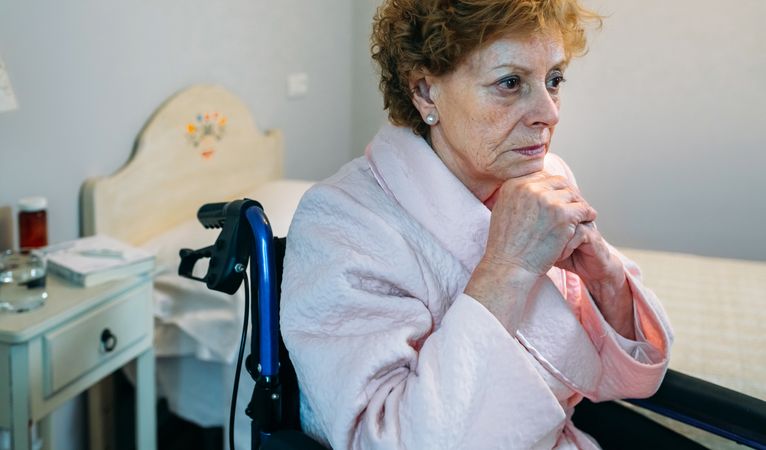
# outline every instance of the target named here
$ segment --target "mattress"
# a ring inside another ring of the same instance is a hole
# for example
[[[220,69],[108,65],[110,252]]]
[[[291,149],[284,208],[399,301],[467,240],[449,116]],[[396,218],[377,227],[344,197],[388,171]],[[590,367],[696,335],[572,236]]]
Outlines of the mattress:
[[[671,352],[670,368],[766,401],[766,296],[766,262],[727,259],[666,252],[621,248],[623,253],[638,264],[642,271],[645,284],[657,294],[670,318],[676,338]],[[722,449],[738,449],[743,447],[696,429],[675,423],[669,419],[640,411],[711,448]]]

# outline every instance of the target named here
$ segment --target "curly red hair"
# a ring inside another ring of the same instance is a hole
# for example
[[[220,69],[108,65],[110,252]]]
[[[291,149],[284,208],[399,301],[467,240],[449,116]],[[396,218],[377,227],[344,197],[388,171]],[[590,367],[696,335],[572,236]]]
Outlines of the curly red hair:
[[[378,63],[380,70],[380,88],[383,94],[384,106],[389,112],[389,119],[395,124],[409,127],[422,136],[426,136],[429,128],[422,120],[419,113],[412,103],[409,79],[411,72],[421,70],[437,76],[450,73],[473,51],[499,37],[510,34],[526,34],[543,31],[554,30],[561,33],[567,58],[584,54],[586,49],[585,23],[591,20],[601,25],[601,16],[579,5],[578,0],[385,0],[375,14],[371,42],[372,58]]]

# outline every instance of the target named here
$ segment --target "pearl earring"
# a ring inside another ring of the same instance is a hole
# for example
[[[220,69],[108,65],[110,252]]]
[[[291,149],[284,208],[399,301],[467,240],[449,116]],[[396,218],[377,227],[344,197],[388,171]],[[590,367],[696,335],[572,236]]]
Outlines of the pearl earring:
[[[431,112],[426,116],[425,121],[428,125],[434,125],[437,121],[437,115],[433,112]]]

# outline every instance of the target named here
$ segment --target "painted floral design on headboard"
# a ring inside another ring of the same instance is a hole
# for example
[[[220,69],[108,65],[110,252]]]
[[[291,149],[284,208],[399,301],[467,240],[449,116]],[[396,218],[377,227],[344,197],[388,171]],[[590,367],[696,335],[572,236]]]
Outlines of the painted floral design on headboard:
[[[212,145],[212,140],[219,141],[223,138],[226,130],[227,117],[219,112],[214,112],[210,113],[201,113],[196,115],[196,121],[190,122],[186,125],[186,135],[193,147],[197,148],[202,147],[201,155],[204,159],[208,159],[212,158],[216,150]]]

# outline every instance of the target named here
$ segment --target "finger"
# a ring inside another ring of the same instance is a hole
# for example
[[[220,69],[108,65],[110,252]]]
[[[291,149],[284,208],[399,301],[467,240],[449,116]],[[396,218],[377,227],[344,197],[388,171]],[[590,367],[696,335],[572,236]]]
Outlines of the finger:
[[[524,176],[514,177],[510,178],[505,181],[506,184],[524,184],[544,179],[550,176],[546,172],[542,171],[533,172],[533,173],[522,175]]]
[[[538,184],[549,190],[569,189],[579,193],[579,190],[566,178],[561,176],[553,175],[547,175],[545,176],[533,181],[533,182]]]
[[[596,210],[584,201],[574,201],[560,206],[560,212],[564,215],[560,218],[566,223],[576,225],[587,222],[591,222],[595,221],[597,214]]]
[[[574,234],[563,249],[558,261],[565,260],[569,258],[572,254],[576,250],[582,245],[589,242],[588,227],[582,224],[578,224],[575,228]]]
[[[541,196],[551,205],[571,203],[582,203],[587,204],[587,203],[578,192],[570,189],[560,189],[558,190],[548,190],[541,192]]]
[[[601,251],[601,247],[605,248],[603,238],[598,230],[595,222],[585,222],[580,224],[581,227],[586,235],[585,243],[589,244],[588,253],[596,254],[594,252]],[[608,253],[608,250],[605,252]]]
[[[530,191],[542,195],[555,195],[565,193],[568,201],[581,201],[586,202],[580,191],[576,186],[563,177],[555,176],[551,176],[530,183],[526,186]]]
[[[588,226],[595,231],[595,221],[598,214],[596,210],[588,204],[583,202],[585,207],[581,210],[582,214],[581,218],[579,222],[582,223],[590,223],[593,224]]]
[[[547,177],[539,176],[536,180],[523,183],[516,179],[507,180],[501,187],[496,196],[496,204],[512,204],[519,205],[525,202],[532,202],[549,207],[557,207],[559,204],[585,201],[578,190],[570,184],[562,177]],[[542,199],[544,202],[540,203]]]
[[[504,183],[514,186],[527,185],[539,187],[546,190],[554,190],[575,187],[566,177],[551,175],[543,171],[537,172],[519,177],[509,179]]]

